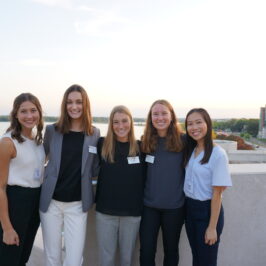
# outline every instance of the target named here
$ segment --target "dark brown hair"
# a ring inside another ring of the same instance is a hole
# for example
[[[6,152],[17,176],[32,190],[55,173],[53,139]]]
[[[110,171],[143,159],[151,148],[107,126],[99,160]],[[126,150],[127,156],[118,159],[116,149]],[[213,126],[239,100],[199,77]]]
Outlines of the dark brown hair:
[[[145,153],[151,153],[155,151],[157,146],[158,136],[157,129],[153,126],[152,121],[152,109],[156,104],[160,104],[166,106],[169,110],[171,114],[171,120],[166,136],[166,149],[169,151],[176,152],[180,152],[183,148],[183,143],[181,137],[181,130],[179,125],[178,124],[178,120],[176,116],[173,108],[171,104],[166,100],[161,99],[156,101],[151,105],[147,118],[143,137],[142,138],[142,151]]]
[[[75,84],[71,86],[65,91],[61,105],[61,113],[59,118],[56,124],[56,128],[60,133],[64,134],[69,132],[71,125],[71,119],[68,114],[67,109],[67,103],[68,97],[71,92],[80,92],[82,97],[82,103],[83,107],[82,118],[83,131],[88,135],[92,135],[93,133],[92,119],[90,106],[90,102],[87,94],[84,88],[79,85]]]
[[[208,113],[205,109],[201,108],[194,108],[188,112],[185,121],[185,125],[186,133],[187,131],[187,121],[189,116],[193,113],[198,113],[201,115],[207,126],[207,132],[204,138],[204,155],[201,161],[200,160],[201,164],[209,163],[208,162],[210,157],[213,149],[212,130],[212,121]],[[186,135],[186,147],[184,151],[184,165],[186,166],[193,151],[197,144],[197,143],[188,133]]]
[[[25,141],[21,134],[22,128],[17,118],[17,114],[20,107],[22,103],[28,101],[35,105],[38,111],[39,115],[39,122],[37,126],[37,133],[35,137],[35,140],[38,145],[42,143],[43,137],[42,138],[43,122],[42,107],[37,97],[30,93],[22,93],[16,97],[13,103],[13,107],[11,112],[10,115],[10,125],[8,129],[7,128],[7,132],[11,131],[11,137],[21,143]]]

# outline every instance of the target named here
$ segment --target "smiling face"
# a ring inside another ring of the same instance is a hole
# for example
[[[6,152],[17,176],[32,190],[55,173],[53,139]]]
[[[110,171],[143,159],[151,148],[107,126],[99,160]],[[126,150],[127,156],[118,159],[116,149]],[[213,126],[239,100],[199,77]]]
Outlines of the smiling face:
[[[207,133],[208,128],[206,123],[203,117],[200,113],[196,112],[192,112],[187,118],[187,132],[191,138],[192,137],[198,144],[204,144],[204,139]]]
[[[78,120],[82,118],[83,110],[83,104],[82,97],[81,93],[77,91],[70,92],[67,98],[66,106],[67,112],[70,118],[73,119]]]
[[[151,118],[152,124],[157,131],[158,135],[162,137],[165,137],[167,133],[167,131],[170,125],[172,119],[170,110],[169,109],[169,108],[162,104],[157,103],[157,104],[154,105],[151,110]]]
[[[16,117],[17,118],[20,125],[21,125],[22,131],[23,132],[31,130],[36,126],[39,124],[40,116],[39,112],[36,106],[36,105],[29,101],[25,101],[19,106]]]
[[[112,123],[113,123],[113,130],[117,140],[121,142],[127,142],[129,139],[129,133],[131,129],[131,123],[130,118],[127,114],[119,112],[116,112],[114,115]]]

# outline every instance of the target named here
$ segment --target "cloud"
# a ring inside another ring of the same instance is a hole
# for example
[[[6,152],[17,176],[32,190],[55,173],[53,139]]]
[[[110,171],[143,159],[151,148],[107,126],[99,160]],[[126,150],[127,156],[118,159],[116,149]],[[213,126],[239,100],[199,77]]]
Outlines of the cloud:
[[[32,58],[30,59],[26,59],[19,62],[20,65],[30,67],[47,67],[55,65],[55,62],[51,61],[44,60],[36,58]]]
[[[89,7],[84,5],[83,5],[81,6],[76,7],[76,10],[79,11],[96,12],[98,11],[98,10],[94,8]]]
[[[31,0],[34,2],[42,4],[48,6],[53,7],[57,6],[55,7],[60,7],[64,8],[69,9],[73,8],[73,1],[71,0]]]
[[[91,9],[89,10],[95,12],[94,17],[86,21],[77,21],[74,23],[76,30],[78,34],[82,34],[96,36],[100,36],[113,33],[118,31],[125,25],[129,24],[130,20],[126,18],[119,16],[114,13],[109,11],[109,12]]]
[[[81,4],[82,5],[78,5],[75,1],[76,0],[32,0],[30,1],[34,2],[51,7],[58,7],[66,9],[70,9],[74,11],[97,12],[98,10],[89,6]]]

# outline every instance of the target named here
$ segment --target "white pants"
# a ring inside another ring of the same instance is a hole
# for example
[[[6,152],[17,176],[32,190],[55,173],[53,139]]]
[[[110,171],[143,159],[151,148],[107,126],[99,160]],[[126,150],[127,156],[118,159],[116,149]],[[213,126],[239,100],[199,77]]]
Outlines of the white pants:
[[[83,252],[86,234],[87,214],[82,211],[82,202],[80,201],[66,203],[52,200],[46,213],[40,212],[42,230],[44,246],[45,260],[45,266],[62,266],[62,231],[64,231],[65,257],[63,265],[66,266],[81,266],[83,259]]]
[[[115,259],[118,246],[119,248],[120,262],[120,266],[132,266],[132,260],[136,244],[137,235],[138,235],[141,217],[123,216],[117,216],[107,215],[96,211],[96,229],[98,245],[99,258],[100,266],[115,266],[116,264]]]

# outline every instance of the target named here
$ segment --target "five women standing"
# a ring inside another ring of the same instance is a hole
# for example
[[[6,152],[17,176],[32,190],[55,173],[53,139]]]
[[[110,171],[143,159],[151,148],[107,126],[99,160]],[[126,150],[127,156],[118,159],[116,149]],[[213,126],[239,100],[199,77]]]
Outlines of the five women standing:
[[[1,223],[0,230],[0,262],[1,266],[25,266],[28,261],[40,221],[39,216],[39,207],[40,187],[42,180],[45,156],[42,141],[42,132],[43,126],[42,109],[38,99],[33,95],[29,93],[23,93],[15,98],[10,117],[11,123],[6,133],[0,140],[0,219]],[[37,132],[32,131],[37,126]]]
[[[213,144],[211,120],[207,111],[201,108],[193,109],[188,113],[185,122],[187,135],[182,137],[173,108],[167,100],[158,100],[153,103],[149,111],[143,138],[141,144],[135,139],[132,115],[125,106],[115,106],[110,115],[107,137],[99,139],[100,135],[99,130],[93,127],[89,100],[86,92],[80,85],[74,85],[66,90],[62,101],[60,118],[56,124],[47,126],[44,139],[45,152],[48,162],[44,175],[44,181],[40,195],[40,187],[43,175],[44,153],[42,142],[42,133],[43,126],[41,106],[37,98],[29,93],[23,93],[15,99],[11,117],[11,125],[0,141],[0,257],[1,265],[23,266],[28,260],[39,224],[38,206],[40,197],[40,206],[46,266],[62,266],[62,229],[64,233],[66,253],[64,266],[81,265],[86,232],[87,212],[93,203],[92,177],[97,176],[99,168],[96,203],[96,223],[100,266],[114,266],[118,245],[121,265],[126,266],[132,265],[133,253],[140,225],[140,266],[154,266],[158,233],[162,229],[164,253],[164,266],[177,266],[179,259],[178,247],[180,234],[184,220],[184,198],[183,185],[186,198],[186,229],[193,256],[193,266],[216,266],[219,240],[223,227],[223,208],[221,202],[221,196],[224,189],[232,185],[228,167],[228,161],[225,151]],[[37,133],[32,132],[36,125]]]

